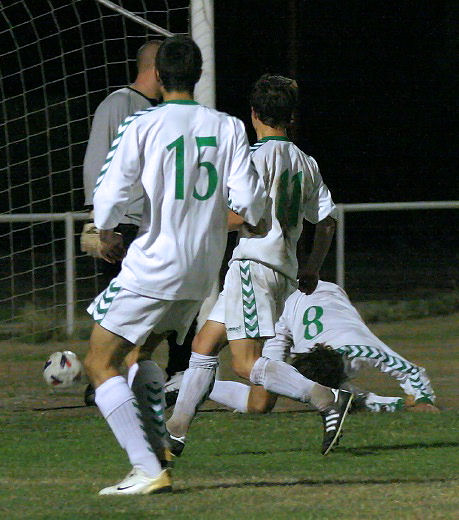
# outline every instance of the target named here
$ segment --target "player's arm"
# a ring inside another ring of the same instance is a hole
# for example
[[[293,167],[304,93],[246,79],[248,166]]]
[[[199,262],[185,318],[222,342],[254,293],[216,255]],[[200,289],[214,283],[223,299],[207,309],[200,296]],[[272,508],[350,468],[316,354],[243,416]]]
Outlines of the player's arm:
[[[244,219],[233,211],[232,210],[228,210],[228,215],[227,219],[228,225],[228,231],[230,232],[239,230],[240,228],[244,223]]]
[[[300,290],[310,295],[316,288],[320,275],[320,270],[327,255],[335,232],[336,222],[333,217],[328,216],[316,224],[314,233],[313,246],[305,264],[300,267],[298,275],[299,277],[299,286]]]
[[[115,140],[97,180],[93,196],[94,206],[94,220],[98,230],[112,230],[117,226],[124,215],[129,204],[131,187],[139,181],[141,173],[141,152],[137,127],[135,119],[128,125],[124,127],[124,133]]]
[[[119,124],[124,118],[120,111],[119,103],[114,102],[117,98],[108,98],[101,103],[96,110],[93,120],[84,159],[83,168],[83,181],[85,197],[85,206],[92,206],[93,202],[93,194],[97,179],[104,163],[112,143],[116,135]]]
[[[288,320],[284,312],[276,323],[275,326],[275,336],[265,341],[262,352],[263,356],[274,360],[285,361],[290,354],[291,349],[293,345],[293,338],[291,330],[288,324]]]
[[[100,240],[100,244],[99,248],[100,256],[105,260],[110,263],[115,263],[121,261],[124,257],[126,252],[124,247],[123,238],[121,234],[116,232],[113,230],[100,230],[99,234]]]
[[[305,218],[311,223],[315,225],[313,244],[312,249],[305,263],[300,262],[299,273],[299,288],[307,294],[311,294],[316,288],[319,278],[319,273],[332,242],[336,226],[337,210],[330,193],[322,178],[317,163],[311,157],[312,165],[310,173],[311,177],[311,188],[307,197]]]
[[[233,211],[247,223],[254,226],[258,223],[264,212],[267,198],[263,179],[254,166],[251,159],[249,146],[243,123],[235,118],[233,118],[235,126],[235,136],[236,140],[229,172],[227,185],[228,187],[228,203],[229,209]]]

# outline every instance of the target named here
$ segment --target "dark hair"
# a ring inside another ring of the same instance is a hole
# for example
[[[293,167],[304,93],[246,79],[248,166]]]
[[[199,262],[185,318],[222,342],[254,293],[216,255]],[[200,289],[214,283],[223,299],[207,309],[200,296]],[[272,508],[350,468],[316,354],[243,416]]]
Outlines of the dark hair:
[[[309,352],[298,354],[292,362],[292,365],[304,376],[322,385],[334,388],[339,388],[343,382],[347,379],[342,355],[331,347],[317,342],[314,347]]]
[[[177,90],[178,91],[186,91],[192,93],[195,85],[200,77],[202,65],[202,57],[200,49],[194,41],[187,36],[181,35],[176,35],[165,40],[161,45],[156,56],[156,65],[162,84],[167,91]]]
[[[250,96],[250,103],[259,120],[265,124],[272,127],[285,127],[291,122],[292,115],[297,103],[297,87],[296,82],[292,79],[277,75],[264,74],[255,84],[252,89]]]

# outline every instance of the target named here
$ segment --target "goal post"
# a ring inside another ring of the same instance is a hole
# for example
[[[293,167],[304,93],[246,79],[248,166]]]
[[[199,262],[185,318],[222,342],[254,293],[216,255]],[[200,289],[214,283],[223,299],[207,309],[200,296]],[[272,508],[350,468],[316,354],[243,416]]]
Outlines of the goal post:
[[[213,1],[198,0],[196,14],[192,16],[195,0],[74,0],[70,3],[59,0],[3,0],[0,4],[0,36],[3,44],[0,53],[0,108],[2,115],[0,126],[0,279],[0,339],[29,336],[48,338],[56,332],[71,332],[68,322],[69,294],[74,294],[73,307],[79,316],[84,320],[83,309],[100,289],[95,261],[80,252],[79,243],[84,207],[82,166],[93,115],[97,106],[109,93],[130,83],[135,77],[136,50],[148,39],[175,34],[189,34],[194,21],[198,20],[195,36],[203,50],[205,72],[199,86],[198,101],[213,106],[216,94],[207,92],[213,85],[213,51],[210,47],[214,35],[205,37],[205,30],[213,30]],[[76,214],[72,245],[68,245],[69,219],[48,219],[47,215]],[[74,250],[74,268],[70,269],[68,256]],[[69,273],[74,273],[74,280],[68,280]],[[34,218],[17,219],[21,215]]]

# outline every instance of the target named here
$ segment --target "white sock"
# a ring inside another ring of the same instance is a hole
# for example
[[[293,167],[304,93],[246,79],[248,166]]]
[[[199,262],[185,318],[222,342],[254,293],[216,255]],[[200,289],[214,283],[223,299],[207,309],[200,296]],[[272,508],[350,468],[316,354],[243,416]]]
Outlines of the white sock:
[[[165,416],[164,377],[163,373],[159,366],[152,360],[143,360],[133,365],[129,371],[128,380],[132,374],[131,388],[137,400],[145,429],[148,439],[155,452],[160,459],[164,459],[164,449],[166,446]],[[138,366],[132,370],[131,370],[134,366]]]
[[[135,376],[137,372],[139,367],[138,363],[134,363],[134,364],[130,366],[127,375],[127,382],[129,387],[132,388],[132,384]]]
[[[234,381],[228,381],[216,380],[213,387],[212,391],[209,396],[209,399],[233,409],[237,410],[238,412],[247,413],[248,398],[250,391],[250,386]]]
[[[137,403],[134,394],[129,388],[124,377],[120,376],[115,376],[106,381],[96,389],[95,400],[102,414],[110,426],[121,447],[126,450],[130,461],[134,467],[139,468],[151,477],[157,476],[161,471],[161,466],[143,432],[143,425],[137,414]]]
[[[206,356],[192,352],[189,363],[189,368],[185,371],[173,413],[167,424],[167,430],[175,437],[184,437],[186,434],[199,406],[206,400],[212,388],[215,378],[215,374],[218,363],[218,356]]]
[[[332,392],[327,388],[301,375],[299,371],[287,363],[281,361],[273,360],[264,357],[260,357],[255,363],[250,374],[250,381],[254,384],[261,385],[267,390],[273,393],[285,396],[295,400],[310,404],[321,410],[327,406],[333,398]]]

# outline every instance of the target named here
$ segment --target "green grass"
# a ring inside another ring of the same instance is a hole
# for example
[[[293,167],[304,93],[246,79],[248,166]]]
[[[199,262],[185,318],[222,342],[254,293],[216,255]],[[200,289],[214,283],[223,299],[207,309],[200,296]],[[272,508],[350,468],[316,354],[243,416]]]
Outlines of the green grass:
[[[451,411],[438,415],[403,413],[396,415],[356,415],[349,417],[341,447],[328,457],[320,456],[321,425],[315,413],[295,412],[275,413],[268,416],[249,416],[220,412],[203,412],[196,421],[187,447],[174,472],[175,492],[171,495],[140,497],[97,497],[98,489],[119,480],[130,467],[96,410],[83,408],[13,413],[2,419],[2,444],[0,512],[9,513],[4,518],[24,518],[37,519],[122,518],[128,514],[135,518],[328,518],[373,518],[383,512],[393,518],[452,518],[458,507],[457,452],[457,414]]]
[[[68,347],[82,356],[86,347],[84,342],[39,345],[2,343],[0,390],[1,455],[0,460],[0,519],[146,519],[157,518],[180,519],[375,519],[454,519],[459,509],[459,453],[457,380],[459,320],[457,315],[383,324],[374,327],[375,332],[399,353],[426,368],[438,397],[441,414],[403,412],[392,414],[354,414],[346,420],[344,436],[338,449],[326,458],[320,454],[322,427],[318,415],[286,400],[280,400],[273,414],[262,416],[241,415],[217,409],[210,402],[193,424],[186,449],[173,471],[174,490],[172,494],[143,497],[97,497],[98,490],[119,481],[129,469],[128,461],[96,409],[81,407],[83,386],[57,393],[47,388],[41,378],[41,367],[48,353]],[[363,374],[358,383],[365,388],[390,395],[401,392],[394,381],[373,371]],[[224,353],[222,373],[224,378],[231,378],[228,353]],[[164,363],[165,350],[159,350],[159,362]]]

